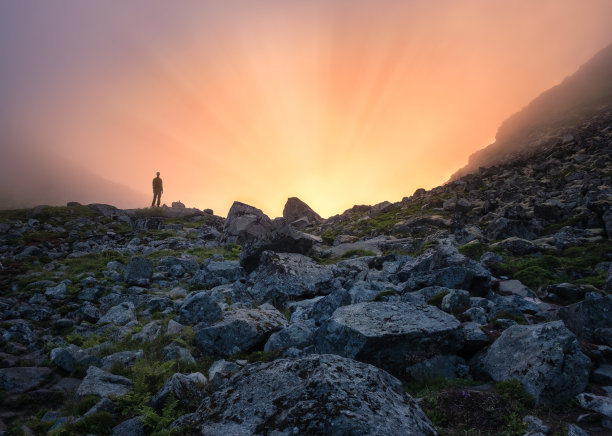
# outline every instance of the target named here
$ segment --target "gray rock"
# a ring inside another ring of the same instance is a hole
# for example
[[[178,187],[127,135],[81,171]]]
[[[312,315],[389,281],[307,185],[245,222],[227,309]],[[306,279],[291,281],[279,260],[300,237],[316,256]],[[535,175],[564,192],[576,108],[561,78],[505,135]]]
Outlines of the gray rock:
[[[245,272],[239,261],[233,261],[226,260],[222,261],[211,261],[205,264],[204,268],[196,273],[190,283],[207,288],[212,288],[220,285],[232,283],[241,278],[245,277]]]
[[[80,306],[79,310],[83,318],[83,320],[94,323],[100,319],[101,315],[97,307],[88,301],[86,301]]]
[[[435,435],[436,431],[418,405],[403,389],[401,382],[375,367],[336,356],[326,355],[315,355],[300,359],[285,359],[250,365],[234,375],[230,382],[205,399],[195,413],[194,419],[202,434],[243,436],[266,433],[277,435],[310,434],[349,435]]]
[[[256,240],[246,244],[240,256],[240,262],[247,272],[252,272],[260,263],[260,258],[262,253],[268,251],[287,253],[292,253],[307,254],[311,249],[314,243],[321,241],[313,236],[300,232],[289,226],[284,218],[278,218],[273,221],[271,231],[261,236]]]
[[[220,307],[210,296],[207,291],[197,291],[189,294],[178,310],[179,314],[177,321],[184,325],[192,325],[200,323],[204,323],[211,325],[222,317],[222,311]]]
[[[302,349],[313,344],[314,336],[314,330],[309,324],[301,322],[293,323],[281,330],[272,334],[269,338],[264,347],[264,351],[284,350],[292,347]]]
[[[122,422],[113,428],[112,431],[111,436],[144,436],[144,425],[141,419],[137,417],[135,417]]]
[[[153,274],[153,265],[151,261],[142,257],[132,257],[129,262],[125,270],[124,278],[127,283],[131,285],[147,285]]]
[[[341,307],[335,311],[332,317],[321,326],[315,335],[316,352],[336,354],[373,364],[394,374],[403,375],[406,367],[423,361],[436,355],[454,353],[462,348],[464,339],[460,324],[454,317],[445,313],[433,306],[408,303],[370,302]]]
[[[50,378],[51,374],[51,369],[46,367],[12,367],[8,368],[0,368],[0,390],[7,391],[13,393],[22,393],[31,390],[40,386]]]
[[[549,433],[550,427],[546,426],[543,421],[535,416],[531,415],[526,415],[522,421],[527,425],[527,429],[531,432],[539,432],[545,434]]]
[[[133,366],[137,359],[141,359],[144,355],[143,350],[127,350],[125,351],[117,352],[109,355],[102,358],[101,363],[102,369],[106,370],[110,370],[113,366],[118,365],[125,367],[129,367]]]
[[[111,398],[125,395],[130,389],[132,385],[132,381],[127,378],[109,373],[92,365],[88,369],[85,377],[79,386],[75,394],[76,398],[82,398],[86,396],[93,395],[105,398]]]
[[[350,302],[352,304],[362,303],[372,301],[380,292],[375,286],[368,282],[360,281],[353,284],[349,290]]]
[[[67,288],[66,283],[61,282],[59,285],[52,287],[48,287],[45,292],[45,296],[50,298],[57,299],[64,299],[66,296]]]
[[[574,424],[567,424],[567,436],[590,436],[589,433],[588,433],[576,425]]]
[[[36,343],[37,339],[37,335],[28,322],[22,321],[18,321],[10,327],[8,329],[5,333],[2,334],[2,339],[8,343],[15,342],[26,346],[30,346]]]
[[[465,310],[466,308],[470,306],[470,295],[468,291],[462,290],[457,290],[453,289],[447,294],[443,298],[441,304],[441,309],[448,313],[458,313]]]
[[[518,256],[532,253],[536,252],[540,250],[538,246],[529,240],[523,239],[516,237],[512,237],[491,245],[493,247],[506,249],[511,253]]]
[[[480,325],[476,323],[472,322],[467,322],[462,324],[462,328],[464,336],[464,347],[463,351],[468,354],[472,355],[482,349],[486,346],[489,345],[490,341],[486,334],[482,330]]]
[[[606,282],[605,282],[603,290],[608,293],[612,293],[612,262],[608,270]]]
[[[351,304],[351,295],[344,289],[339,289],[315,302],[310,312],[310,317],[318,324],[330,318],[334,311],[339,307]]]
[[[559,318],[564,322],[567,327],[579,337],[589,341],[593,338],[596,330],[600,328],[609,328],[612,324],[612,294],[608,296],[590,299],[586,299],[582,302],[563,307],[559,311]]]
[[[189,350],[183,347],[176,345],[172,345],[165,346],[162,351],[164,356],[163,361],[175,360],[188,363],[196,363],[195,359],[189,351]]]
[[[464,312],[463,315],[468,319],[475,323],[482,325],[486,325],[488,321],[487,320],[487,315],[486,310],[481,307],[472,307]]]
[[[612,365],[608,364],[603,364],[595,369],[592,373],[592,380],[598,384],[608,386],[612,386]]]
[[[154,297],[147,302],[146,307],[151,313],[163,311],[168,308],[173,306],[173,302],[171,299],[164,297]]]
[[[74,371],[75,369],[88,367],[92,365],[96,366],[100,366],[100,359],[96,356],[92,355],[73,344],[72,344],[67,347],[61,348],[55,348],[50,351],[50,358],[51,362],[58,367],[70,372]]]
[[[283,216],[289,224],[291,224],[301,219],[306,219],[307,225],[317,223],[323,219],[312,209],[305,203],[296,197],[292,197],[287,200],[283,210]]]
[[[463,358],[453,355],[442,355],[440,356],[435,356],[422,362],[410,366],[406,368],[406,376],[411,379],[416,380],[437,379],[442,378],[446,379],[463,378],[467,378],[471,371]]]
[[[608,239],[612,239],[612,208],[608,208],[606,212],[603,214],[602,219],[604,222],[605,228],[607,233]]]
[[[235,372],[239,371],[241,367],[235,363],[227,361],[222,359],[214,362],[211,366],[208,373],[209,385],[212,391],[216,390],[232,376]]]
[[[134,313],[135,308],[134,304],[130,302],[124,302],[110,308],[96,323],[100,325],[107,324],[120,325],[118,326],[124,325],[130,322],[137,320],[135,312]]]
[[[204,353],[226,356],[250,350],[265,343],[271,334],[287,326],[288,322],[282,314],[276,309],[259,309],[237,309],[227,314],[223,320],[212,326],[205,324],[198,324],[194,328],[196,346]]]
[[[240,202],[234,202],[229,211],[225,221],[223,231],[228,242],[242,244],[253,241],[270,232],[273,227],[272,222],[268,216],[264,214],[261,210]]]
[[[588,382],[590,363],[589,358],[582,353],[575,335],[566,328],[560,320],[536,325],[515,325],[504,331],[482,356],[476,358],[474,363],[476,371],[482,371],[496,381],[515,379],[520,381],[525,391],[532,395],[537,403],[559,403],[570,399],[584,390]]]
[[[172,336],[173,335],[179,335],[184,331],[185,327],[185,326],[179,323],[172,319],[168,322],[167,329],[167,334]]]
[[[152,321],[144,326],[138,333],[132,335],[132,340],[144,342],[152,342],[161,335],[162,329],[161,325],[157,321]]]
[[[168,398],[172,393],[177,401],[179,407],[185,410],[194,410],[204,396],[204,388],[206,383],[206,379],[201,373],[185,374],[175,373],[170,378],[158,392],[153,397],[150,402],[151,407],[160,413],[165,405]]]
[[[89,409],[82,417],[86,417],[96,413],[104,412],[115,413],[116,409],[112,400],[107,398],[103,398]]]
[[[332,267],[319,265],[309,257],[293,253],[278,253],[267,251],[262,253],[259,267],[254,273],[256,277],[256,282],[249,291],[254,300],[259,303],[270,301],[275,301],[280,304],[288,300],[305,299],[327,294],[334,290],[333,279],[334,279]]]
[[[507,294],[517,295],[521,297],[527,297],[532,298],[536,295],[526,286],[518,280],[503,280],[499,282],[499,293],[506,295]]]
[[[602,414],[608,418],[612,418],[612,398],[607,396],[600,396],[588,393],[582,393],[577,396],[577,398],[580,404],[583,408]]]
[[[493,252],[485,252],[480,258],[479,260],[481,264],[487,268],[489,268],[502,262],[503,262],[503,258],[499,255]]]
[[[558,297],[563,301],[573,303],[583,299],[585,295],[586,291],[582,286],[566,283],[559,284],[555,284],[549,285],[543,288],[542,292],[546,295],[547,294],[554,294]]]

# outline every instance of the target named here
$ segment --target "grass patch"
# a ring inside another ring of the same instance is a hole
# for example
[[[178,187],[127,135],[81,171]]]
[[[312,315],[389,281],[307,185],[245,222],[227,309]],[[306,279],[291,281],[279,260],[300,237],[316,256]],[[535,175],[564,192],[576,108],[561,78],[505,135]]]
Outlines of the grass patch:
[[[445,296],[450,293],[447,291],[442,292],[442,293],[435,295],[429,299],[427,301],[428,304],[436,307],[441,308],[442,301],[444,297]]]
[[[547,252],[541,255],[533,254],[521,256],[514,256],[509,253],[504,253],[504,262],[492,267],[492,272],[498,276],[502,275],[517,279],[533,289],[546,284],[567,282],[577,284],[589,284],[601,289],[605,282],[606,274],[594,272],[594,268],[598,263],[612,260],[612,242],[608,240],[598,242],[590,243],[578,246],[570,246],[559,252]]]
[[[377,294],[371,301],[374,302],[383,300],[384,298],[385,297],[393,295],[397,294],[396,293],[396,292],[392,290],[386,290]]]
[[[481,257],[485,252],[490,251],[488,244],[476,242],[477,243],[469,243],[458,247],[458,251],[462,254],[476,261],[479,261]]]

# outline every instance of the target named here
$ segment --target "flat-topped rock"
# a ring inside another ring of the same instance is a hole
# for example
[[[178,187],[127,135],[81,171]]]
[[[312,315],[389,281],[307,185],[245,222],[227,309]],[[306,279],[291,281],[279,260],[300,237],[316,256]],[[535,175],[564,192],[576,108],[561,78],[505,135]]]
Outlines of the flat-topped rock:
[[[460,322],[454,317],[433,306],[415,304],[407,302],[369,302],[340,307],[318,330],[315,337],[315,344],[318,352],[336,354],[373,364],[394,374],[403,374],[406,367],[425,360],[436,355],[453,354],[462,348],[464,340]]]
[[[400,381],[381,370],[370,365],[333,355],[313,355],[300,359],[282,359],[271,362],[249,365],[232,376],[228,382],[202,402],[194,417],[194,422],[202,434],[244,436],[257,434],[286,435],[326,434],[330,435],[425,436],[437,434],[434,427],[417,404],[404,390]]]

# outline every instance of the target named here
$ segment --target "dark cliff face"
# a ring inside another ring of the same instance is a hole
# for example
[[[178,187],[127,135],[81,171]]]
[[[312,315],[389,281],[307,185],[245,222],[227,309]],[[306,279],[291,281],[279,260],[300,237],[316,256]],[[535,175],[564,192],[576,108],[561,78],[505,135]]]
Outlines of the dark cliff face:
[[[570,130],[603,109],[612,107],[612,45],[609,45],[560,84],[544,92],[528,104],[524,109],[508,118],[499,128],[496,137],[496,142],[470,156],[468,164],[453,175],[450,180],[454,180],[464,175],[477,171],[479,167],[488,167],[503,163],[512,153],[546,144],[557,139],[561,129],[565,129],[569,135]]]

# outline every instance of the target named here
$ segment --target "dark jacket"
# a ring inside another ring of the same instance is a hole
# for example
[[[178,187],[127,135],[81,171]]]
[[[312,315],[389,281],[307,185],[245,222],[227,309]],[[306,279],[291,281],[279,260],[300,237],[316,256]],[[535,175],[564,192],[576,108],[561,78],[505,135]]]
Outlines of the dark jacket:
[[[154,178],[152,183],[153,189],[153,191],[159,191],[159,192],[163,191],[163,186],[162,179],[159,177],[155,177],[157,178]]]

